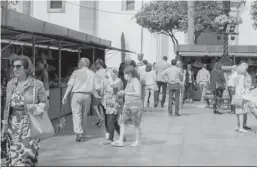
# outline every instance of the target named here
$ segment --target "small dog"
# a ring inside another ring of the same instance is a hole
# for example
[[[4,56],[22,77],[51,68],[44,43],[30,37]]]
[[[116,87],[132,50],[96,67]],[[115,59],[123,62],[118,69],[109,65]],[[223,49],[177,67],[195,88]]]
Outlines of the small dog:
[[[66,125],[66,116],[61,117],[59,118],[60,122],[60,123],[56,125],[56,133],[59,132],[59,133],[63,133],[64,131],[64,129]]]

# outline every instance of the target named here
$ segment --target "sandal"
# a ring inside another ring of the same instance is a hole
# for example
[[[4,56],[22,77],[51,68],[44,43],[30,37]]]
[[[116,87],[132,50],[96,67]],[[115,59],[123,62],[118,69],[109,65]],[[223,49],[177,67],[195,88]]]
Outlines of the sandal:
[[[110,144],[114,147],[124,147],[124,144],[122,142],[118,141],[114,142],[113,142]]]
[[[98,127],[101,127],[104,120],[102,119],[100,119],[98,125]]]
[[[139,146],[139,142],[137,141],[133,143],[129,146],[132,147],[138,147]]]
[[[250,132],[244,129],[238,129],[238,132],[245,133]]]
[[[107,140],[103,143],[105,145],[109,145],[113,142],[111,140]]]

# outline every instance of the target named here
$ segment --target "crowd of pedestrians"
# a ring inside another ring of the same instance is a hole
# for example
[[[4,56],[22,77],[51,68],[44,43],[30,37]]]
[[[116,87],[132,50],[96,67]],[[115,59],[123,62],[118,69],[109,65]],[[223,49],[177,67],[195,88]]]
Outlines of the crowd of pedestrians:
[[[130,145],[133,147],[139,146],[141,133],[140,126],[144,112],[148,112],[159,106],[164,107],[166,98],[166,93],[168,93],[168,115],[180,116],[179,110],[183,107],[184,101],[193,102],[193,92],[197,86],[200,88],[201,96],[201,102],[205,102],[209,108],[211,103],[207,95],[211,92],[213,96],[213,112],[216,114],[221,114],[220,110],[224,90],[228,87],[231,105],[231,112],[236,114],[236,132],[247,132],[251,129],[247,126],[247,113],[253,113],[257,119],[257,89],[252,90],[252,82],[251,77],[247,72],[248,64],[243,62],[230,68],[232,72],[226,83],[225,76],[221,63],[217,62],[210,73],[206,68],[206,64],[203,64],[202,68],[194,79],[191,63],[187,65],[184,71],[182,62],[174,59],[169,64],[165,55],[161,61],[152,64],[145,60],[143,54],[138,54],[138,62],[133,61],[130,57],[126,57],[124,62],[120,64],[119,70],[112,68],[106,67],[102,59],[97,59],[93,65],[87,58],[81,58],[78,64],[78,69],[74,71],[69,79],[67,88],[62,100],[62,104],[67,104],[68,97],[71,93],[71,104],[74,134],[76,134],[76,142],[85,142],[85,131],[87,124],[87,118],[90,110],[95,112],[98,118],[96,125],[101,127],[103,123],[106,131],[104,145],[110,145],[116,147],[123,147],[126,140],[125,135],[127,125],[133,125],[135,129],[135,141]],[[12,57],[11,63],[13,70],[14,78],[8,82],[7,86],[6,101],[2,123],[2,135],[9,139],[10,146],[7,155],[7,162],[9,166],[36,166],[38,161],[39,144],[41,140],[31,137],[28,113],[39,112],[46,111],[49,107],[49,96],[48,75],[46,69],[46,63],[42,60],[37,61],[37,67],[36,76],[33,76],[34,68],[29,58],[25,56]],[[34,88],[36,91],[36,105],[32,96]],[[118,140],[114,140],[115,130],[119,136]],[[163,98],[159,101],[160,90]],[[173,104],[176,108],[173,114]]]

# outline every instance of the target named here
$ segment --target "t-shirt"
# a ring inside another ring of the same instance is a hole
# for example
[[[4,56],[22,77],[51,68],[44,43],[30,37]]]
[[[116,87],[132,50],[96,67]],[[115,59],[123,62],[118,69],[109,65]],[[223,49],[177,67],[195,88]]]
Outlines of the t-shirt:
[[[148,86],[154,85],[156,80],[156,73],[153,71],[149,71],[151,72],[145,72],[143,76],[142,80],[144,80],[145,85]]]

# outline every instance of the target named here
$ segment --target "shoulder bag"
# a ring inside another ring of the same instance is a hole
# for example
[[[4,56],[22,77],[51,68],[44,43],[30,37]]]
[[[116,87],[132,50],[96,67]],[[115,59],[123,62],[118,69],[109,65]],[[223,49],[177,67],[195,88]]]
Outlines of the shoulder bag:
[[[53,136],[55,135],[55,132],[52,124],[49,118],[47,111],[45,111],[40,115],[35,115],[30,112],[28,113],[30,118],[30,125],[31,133],[31,137],[36,138],[43,140]],[[33,96],[33,104],[36,104],[36,92],[35,81],[34,79]]]

